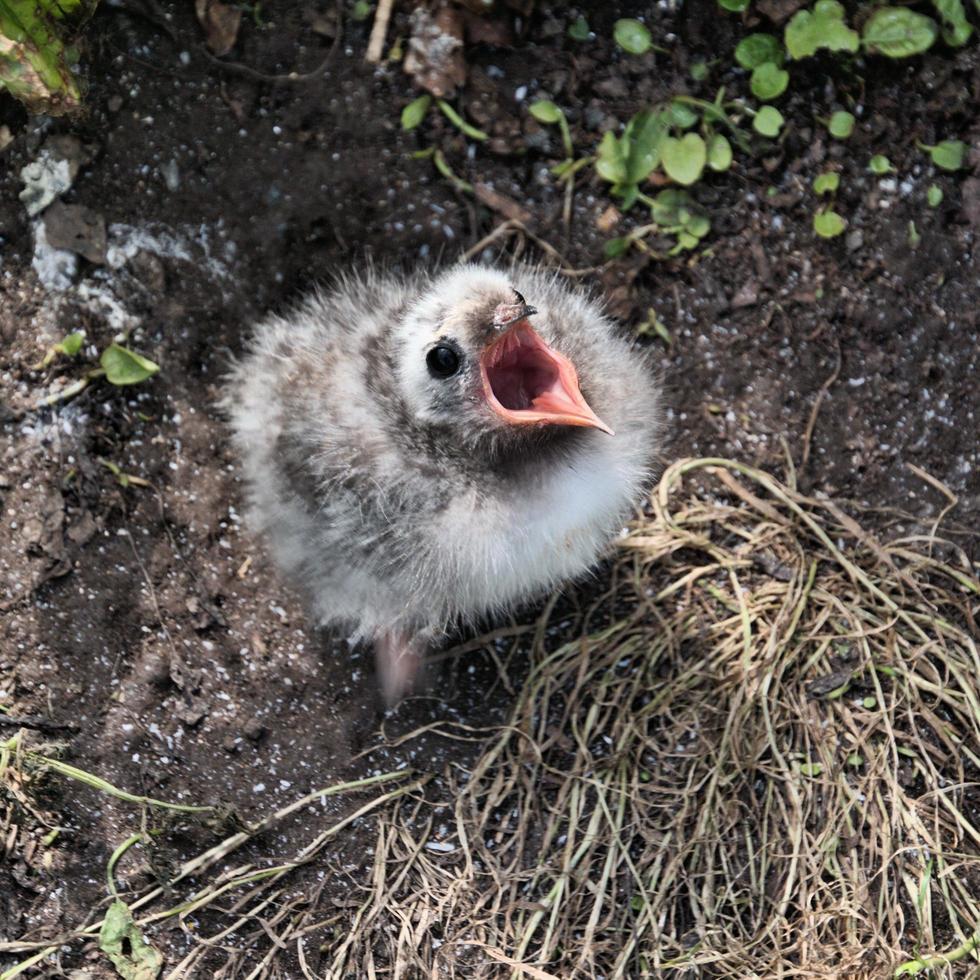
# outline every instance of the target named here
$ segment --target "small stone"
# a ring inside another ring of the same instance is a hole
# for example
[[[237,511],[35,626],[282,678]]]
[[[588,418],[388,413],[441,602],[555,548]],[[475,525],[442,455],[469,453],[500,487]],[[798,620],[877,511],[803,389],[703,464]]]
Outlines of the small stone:
[[[863,232],[859,229],[855,229],[848,233],[845,239],[845,245],[848,251],[855,251],[861,248],[863,244]]]
[[[267,734],[268,730],[266,726],[257,718],[252,717],[244,726],[242,731],[246,738],[254,742],[258,742]]]

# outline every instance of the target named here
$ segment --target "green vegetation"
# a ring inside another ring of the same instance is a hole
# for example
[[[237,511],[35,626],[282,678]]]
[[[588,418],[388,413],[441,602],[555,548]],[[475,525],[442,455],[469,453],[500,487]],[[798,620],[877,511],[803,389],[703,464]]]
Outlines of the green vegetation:
[[[649,29],[640,21],[633,19],[619,19],[614,26],[613,37],[619,47],[628,53],[634,55],[642,55],[652,49],[652,39]]]
[[[658,105],[639,110],[620,131],[608,129],[592,152],[582,153],[575,145],[566,110],[549,98],[532,102],[527,110],[541,125],[558,127],[564,157],[551,167],[552,175],[566,185],[565,215],[568,222],[576,176],[591,165],[624,213],[639,203],[649,208],[651,220],[606,243],[605,254],[611,259],[635,247],[657,254],[651,246],[651,236],[670,235],[674,241],[662,250],[666,256],[698,248],[710,230],[710,217],[691,193],[707,174],[723,173],[734,167],[736,150],[751,157],[767,151],[768,141],[779,141],[788,128],[799,130],[819,121],[835,141],[852,137],[858,121],[850,109],[838,108],[825,117],[789,115],[786,106],[774,104],[791,91],[793,66],[808,58],[834,59],[848,78],[858,70],[857,55],[905,58],[929,49],[939,38],[952,46],[962,45],[973,33],[960,0],[932,0],[943,27],[925,13],[906,7],[886,7],[850,15],[839,0],[819,0],[791,16],[780,36],[760,29],[740,38],[732,54],[735,64],[748,73],[746,96],[727,96],[723,86],[711,102],[683,92]],[[814,234],[825,239],[842,235],[848,222],[834,207],[842,175],[836,170],[812,176],[814,194],[827,200],[813,215]],[[623,18],[614,23],[612,40],[621,50],[635,57],[656,49],[650,29],[637,19]],[[967,145],[959,139],[946,139],[934,145],[918,144],[938,169],[952,172],[965,168]],[[460,191],[473,194],[473,187],[451,169],[441,150],[432,147],[416,151],[415,157],[431,157],[438,171]],[[434,99],[424,94],[404,107],[400,120],[404,130],[416,129],[424,120]],[[488,135],[468,124],[445,100],[434,100],[442,112],[468,138],[483,142]],[[888,155],[874,152],[866,166],[869,173],[881,176],[898,172]],[[567,25],[568,38],[582,44],[593,37],[587,21],[580,16]],[[694,84],[706,81],[716,61],[692,63],[689,73]],[[749,7],[749,0],[717,0],[722,8],[739,14]],[[942,190],[933,184],[926,196],[930,208],[942,202]],[[840,97],[847,105],[853,97],[849,91]],[[647,185],[662,186],[656,195]]]
[[[98,0],[0,0],[0,88],[5,88],[32,112],[59,116],[79,109],[81,94],[77,77],[72,70],[78,59],[78,52],[69,42],[72,31],[93,13]]]
[[[83,375],[42,400],[41,406],[49,406],[76,397],[93,381],[103,377],[114,386],[127,386],[144,382],[160,371],[159,365],[140,354],[113,341],[100,353],[100,367],[88,369]],[[57,343],[49,347],[40,361],[32,366],[34,370],[45,370],[60,356],[75,358],[81,351],[85,336],[80,332],[73,332]]]

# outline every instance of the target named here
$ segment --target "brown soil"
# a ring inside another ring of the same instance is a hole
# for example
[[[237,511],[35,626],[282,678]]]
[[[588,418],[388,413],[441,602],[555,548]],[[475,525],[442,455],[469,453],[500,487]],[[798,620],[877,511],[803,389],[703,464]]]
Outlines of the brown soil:
[[[438,143],[459,174],[520,202],[535,234],[551,244],[634,326],[653,308],[674,339],[663,351],[672,438],[664,456],[724,455],[783,471],[792,458],[802,487],[876,507],[897,507],[931,519],[948,503],[928,474],[960,499],[953,519],[973,528],[980,513],[977,425],[978,307],[976,202],[963,201],[964,176],[936,172],[915,143],[960,136],[980,151],[980,60],[976,46],[829,76],[823,60],[797,72],[783,112],[793,122],[781,144],[700,183],[695,193],[713,217],[708,253],[664,262],[636,255],[602,266],[603,241],[641,220],[638,214],[606,234],[596,224],[611,202],[605,184],[583,175],[567,229],[562,221],[562,192],[547,170],[561,155],[557,137],[530,119],[526,105],[546,93],[566,108],[583,153],[615,121],[680,90],[711,99],[720,83],[745,91],[729,66],[740,23],[704,0],[652,17],[655,39],[671,52],[626,59],[609,42],[614,17],[650,9],[640,4],[582,4],[597,40],[582,46],[565,37],[569,8],[541,2],[529,18],[500,14],[513,44],[471,46],[461,105],[494,139],[476,150],[435,110],[418,132],[402,133],[398,113],[414,94],[398,66],[373,69],[363,59],[370,23],[345,23],[338,45],[309,26],[332,4],[263,2],[260,26],[246,16],[228,66],[206,57],[191,4],[132,2],[103,6],[89,27],[87,116],[74,122],[28,119],[10,98],[0,95],[0,122],[10,125],[15,141],[0,157],[0,507],[0,709],[58,726],[37,736],[62,743],[67,761],[130,791],[179,802],[220,802],[251,820],[319,786],[405,765],[438,773],[477,748],[437,738],[361,757],[382,722],[370,656],[307,628],[302,607],[240,524],[238,475],[215,403],[223,371],[250,321],[345,266],[370,260],[404,266],[448,260],[479,242],[504,218],[454,188],[411,150]],[[134,226],[157,236],[118,268],[81,261],[74,281],[112,296],[137,321],[128,342],[163,367],[155,380],[127,390],[99,382],[53,409],[35,410],[38,399],[82,372],[77,360],[33,368],[49,345],[76,328],[100,351],[120,328],[107,305],[74,289],[58,299],[32,271],[33,228],[18,197],[21,171],[52,133],[77,135],[94,153],[63,200],[102,214],[117,245]],[[56,937],[82,922],[105,894],[104,869],[112,849],[139,827],[139,811],[81,786],[48,779],[42,807],[62,830],[56,846],[38,849],[43,824],[3,828],[9,857],[0,856],[0,939]],[[503,720],[508,704],[486,653],[439,666],[438,696],[412,700],[383,721],[389,736],[447,717],[474,727]],[[296,887],[333,909],[369,865],[368,828],[355,829]],[[212,842],[225,829],[186,819],[168,824],[152,863],[121,865],[120,878],[134,888]],[[850,219],[848,234],[828,243],[813,236],[811,178],[827,167],[843,170],[838,209]],[[862,107],[854,137],[837,143],[816,120],[853,99]],[[479,257],[543,257],[532,241],[517,235],[490,243]],[[278,830],[274,849],[285,856],[305,839],[300,818]],[[865,170],[872,153],[887,153],[898,173],[884,182]],[[175,928],[156,938],[177,959],[193,941]],[[690,63],[717,55],[707,82],[691,82]],[[104,461],[149,483],[124,487]],[[945,193],[939,208],[926,207],[926,188],[936,182]],[[802,467],[811,410],[828,382]],[[397,11],[388,37],[407,34],[407,15]],[[78,945],[63,957],[64,968],[81,965]],[[922,240],[909,246],[911,221]]]

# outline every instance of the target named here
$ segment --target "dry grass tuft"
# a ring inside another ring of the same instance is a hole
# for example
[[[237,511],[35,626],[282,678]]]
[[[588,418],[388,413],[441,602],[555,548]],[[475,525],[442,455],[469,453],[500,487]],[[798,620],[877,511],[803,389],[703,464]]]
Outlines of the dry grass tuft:
[[[280,858],[262,881],[251,867],[240,872],[248,887],[219,941],[245,926],[257,937],[251,960],[228,964],[214,976],[631,978],[638,977],[878,977],[935,967],[934,976],[965,976],[976,967],[980,904],[980,669],[975,626],[980,590],[971,565],[956,544],[933,535],[878,542],[830,501],[810,499],[759,470],[718,459],[685,461],[668,469],[653,497],[654,518],[637,522],[624,538],[609,590],[568,630],[550,605],[529,635],[533,666],[516,696],[508,724],[488,734],[446,723],[444,734],[483,743],[476,764],[429,781],[396,780],[368,807],[376,826],[373,873],[353,893],[352,905],[325,923],[281,898],[281,878],[299,864]],[[202,882],[198,874],[194,909],[228,890],[227,881]],[[505,682],[509,663],[497,643]]]

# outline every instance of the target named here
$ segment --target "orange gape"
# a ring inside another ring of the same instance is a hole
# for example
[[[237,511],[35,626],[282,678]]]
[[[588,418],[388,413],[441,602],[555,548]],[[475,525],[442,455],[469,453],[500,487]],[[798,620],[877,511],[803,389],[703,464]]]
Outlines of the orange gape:
[[[503,419],[512,424],[553,424],[596,428],[611,435],[614,431],[594,413],[581,394],[575,367],[569,359],[550,348],[532,328],[526,316],[509,324],[501,337],[489,344],[482,354],[480,363],[484,392],[491,408]]]

